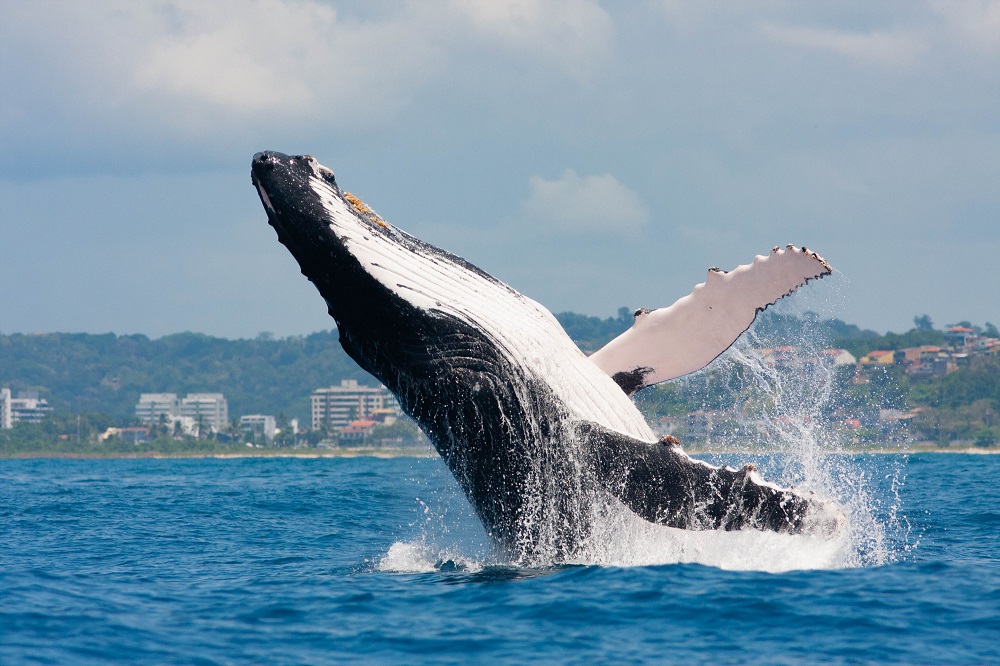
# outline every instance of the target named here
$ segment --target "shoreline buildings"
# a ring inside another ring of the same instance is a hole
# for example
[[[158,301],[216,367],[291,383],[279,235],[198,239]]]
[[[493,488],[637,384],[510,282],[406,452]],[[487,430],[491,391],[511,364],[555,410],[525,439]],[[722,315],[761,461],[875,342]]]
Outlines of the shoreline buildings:
[[[240,416],[240,431],[254,438],[262,438],[268,443],[272,443],[278,431],[276,424],[276,420],[273,416],[258,414],[250,414]]]
[[[1,388],[0,393],[0,429],[11,429],[15,423],[21,422],[34,423],[40,423],[53,409],[44,398],[40,398],[37,391],[20,391],[14,397],[9,388]]]
[[[11,393],[9,388],[2,388],[0,391],[0,429],[9,429],[13,427],[13,423],[11,411]]]
[[[134,411],[138,419],[145,424],[154,425],[160,422],[162,416],[168,424],[180,423],[183,430],[189,432],[205,427],[214,432],[220,432],[229,425],[228,404],[223,393],[190,393],[179,399],[175,393],[142,393]]]
[[[399,406],[394,396],[384,387],[371,387],[360,385],[357,380],[347,379],[341,381],[340,385],[317,389],[311,394],[311,426],[313,430],[321,430],[324,426],[338,433],[345,429],[354,421],[390,410],[394,414],[399,414]]]

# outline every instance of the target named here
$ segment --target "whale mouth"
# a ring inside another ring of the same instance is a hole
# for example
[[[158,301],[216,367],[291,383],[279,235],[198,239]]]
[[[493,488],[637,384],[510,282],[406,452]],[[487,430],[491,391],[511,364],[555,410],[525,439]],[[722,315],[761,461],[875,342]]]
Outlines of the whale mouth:
[[[391,226],[361,199],[339,187],[332,170],[321,164],[311,155],[288,155],[273,151],[260,151],[253,156],[251,172],[252,181],[268,214],[270,223],[280,232],[311,232],[316,222],[331,221],[330,201],[337,200],[343,204],[343,211],[352,215],[367,227],[390,231]],[[312,225],[293,223],[290,218],[308,220]]]

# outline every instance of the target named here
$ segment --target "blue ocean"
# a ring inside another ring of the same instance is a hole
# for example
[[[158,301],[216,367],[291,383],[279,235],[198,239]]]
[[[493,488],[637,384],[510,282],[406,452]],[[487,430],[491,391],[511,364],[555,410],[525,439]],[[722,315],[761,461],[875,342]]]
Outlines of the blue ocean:
[[[840,488],[855,489],[850,540],[832,544],[809,537],[752,534],[656,536],[607,545],[603,561],[524,568],[505,563],[496,553],[444,465],[436,457],[276,458],[95,460],[0,460],[0,664],[154,663],[159,664],[498,663],[841,663],[1000,664],[1000,456],[959,454],[839,455],[833,469]],[[765,458],[758,466],[781,464]]]

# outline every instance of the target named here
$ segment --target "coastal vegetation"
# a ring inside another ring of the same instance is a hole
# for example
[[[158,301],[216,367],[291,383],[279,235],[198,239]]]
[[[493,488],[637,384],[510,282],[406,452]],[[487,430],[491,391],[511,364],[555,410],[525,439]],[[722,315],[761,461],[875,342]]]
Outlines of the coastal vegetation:
[[[0,453],[8,456],[41,449],[69,453],[90,445],[96,451],[135,450],[135,444],[112,437],[99,443],[99,435],[112,426],[136,425],[135,405],[141,392],[223,392],[233,415],[257,413],[276,414],[283,429],[274,446],[282,447],[316,443],[316,434],[293,440],[287,425],[292,418],[308,424],[311,391],[345,379],[374,383],[342,350],[335,330],[284,338],[263,334],[251,339],[230,340],[186,332],[154,339],[141,335],[41,334],[0,334],[0,387],[39,393],[55,410],[41,424],[19,423],[12,429],[0,431]],[[943,376],[915,378],[897,364],[877,368],[858,383],[854,367],[839,367],[833,380],[833,396],[824,409],[831,423],[848,416],[876,413],[880,410],[911,411],[909,425],[917,438],[944,443],[961,440],[988,447],[1000,441],[1000,359],[985,356]],[[944,344],[944,332],[934,328],[928,316],[914,317],[914,328],[903,333],[879,334],[836,319],[822,319],[811,313],[796,317],[765,312],[752,329],[754,346],[804,344],[815,350],[831,347],[845,349],[858,358],[874,350],[899,350],[915,346]],[[698,410],[722,409],[736,401],[753,404],[745,371],[737,368],[707,379],[669,383],[643,391],[637,402],[649,418],[675,417]],[[632,325],[632,311],[622,307],[615,316],[604,319],[570,312],[556,315],[569,335],[587,352],[595,350]],[[234,425],[230,432],[219,433],[212,439],[175,438],[175,433],[153,432],[144,449],[169,453],[182,450],[229,451],[244,445]],[[997,332],[990,323],[980,327],[961,322],[989,337]]]
[[[310,392],[345,378],[368,382],[370,377],[343,352],[335,330],[278,339],[266,333],[251,339],[228,340],[195,333],[180,333],[153,339],[143,335],[57,333],[0,335],[0,386],[10,387],[12,391],[35,390],[57,411],[74,414],[99,413],[112,417],[118,424],[129,424],[141,392],[224,392],[232,414],[264,413],[285,415],[308,423]]]

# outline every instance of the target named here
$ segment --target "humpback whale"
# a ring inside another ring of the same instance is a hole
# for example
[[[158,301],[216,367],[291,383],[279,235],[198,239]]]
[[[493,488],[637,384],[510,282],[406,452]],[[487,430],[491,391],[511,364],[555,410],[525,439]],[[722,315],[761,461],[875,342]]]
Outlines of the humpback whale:
[[[596,523],[611,512],[624,511],[661,526],[691,530],[766,530],[789,533],[834,531],[843,517],[831,501],[764,481],[750,464],[742,469],[715,466],[690,458],[673,438],[657,439],[629,396],[643,387],[699,369],[721,354],[750,326],[758,312],[807,281],[830,273],[830,266],[816,253],[789,245],[730,272],[711,269],[706,282],[668,308],[636,311],[634,326],[589,358],[580,350],[546,308],[458,256],[424,242],[387,222],[366,204],[339,186],[332,171],[310,157],[261,151],[252,159],[252,181],[278,238],[325,301],[346,353],[396,395],[403,410],[418,423],[455,477],[492,539],[514,561],[523,563],[561,561],[574,557]]]

